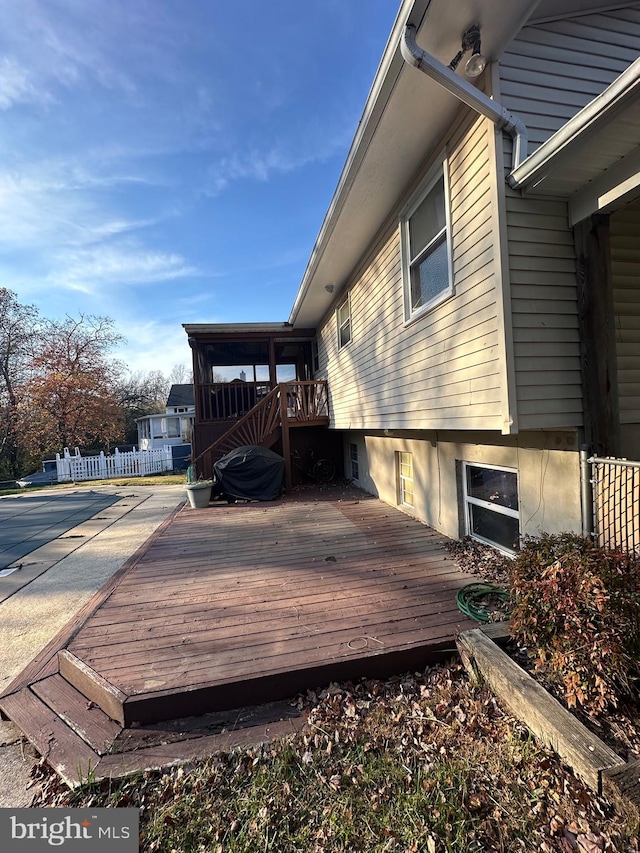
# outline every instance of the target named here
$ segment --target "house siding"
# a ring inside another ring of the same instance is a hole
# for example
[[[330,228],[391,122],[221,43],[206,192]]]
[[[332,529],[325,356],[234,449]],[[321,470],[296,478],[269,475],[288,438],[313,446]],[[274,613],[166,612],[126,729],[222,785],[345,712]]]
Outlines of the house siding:
[[[494,245],[491,208],[491,180],[496,178],[490,163],[488,136],[494,129],[489,122],[465,111],[453,131],[448,146],[454,287],[455,295],[416,320],[406,324],[404,320],[400,230],[397,217],[348,286],[351,308],[352,341],[338,351],[335,313],[327,316],[319,331],[320,374],[329,379],[332,426],[337,429],[415,429],[419,428],[500,429],[502,406],[499,361],[502,352],[498,331],[494,270]]]
[[[640,440],[638,436],[640,421],[640,326],[640,288],[638,278],[640,266],[640,204],[636,203],[613,214],[610,218],[611,256],[618,384],[618,393],[622,451],[623,455],[636,459],[640,459]]]
[[[567,204],[564,200],[523,198],[507,188],[506,200],[514,358],[519,426],[523,429],[582,426],[582,398],[575,255],[573,235],[568,223]]]
[[[529,153],[531,153],[588,103],[607,88],[637,57],[637,46],[640,39],[640,2],[628,8],[570,17],[563,20],[543,21],[524,27],[500,59],[501,99],[504,106],[522,119],[529,130]]]

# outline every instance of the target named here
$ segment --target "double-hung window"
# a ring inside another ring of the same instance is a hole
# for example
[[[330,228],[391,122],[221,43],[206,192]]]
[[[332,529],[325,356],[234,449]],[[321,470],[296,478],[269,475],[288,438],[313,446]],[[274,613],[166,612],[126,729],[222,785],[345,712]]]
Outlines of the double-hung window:
[[[398,499],[400,505],[413,509],[414,505],[414,483],[413,460],[411,453],[398,451],[397,454]]]
[[[493,466],[464,463],[464,492],[467,521],[467,532],[473,538],[511,554],[517,549],[519,542],[519,506],[517,472],[511,469],[500,468]]]
[[[336,314],[338,333],[338,347],[339,349],[347,345],[351,339],[351,323],[349,297],[347,296],[337,309]]]
[[[451,234],[446,161],[430,173],[418,192],[410,202],[401,220],[402,234],[405,315],[407,321],[425,312],[453,294],[453,281],[451,255]]]

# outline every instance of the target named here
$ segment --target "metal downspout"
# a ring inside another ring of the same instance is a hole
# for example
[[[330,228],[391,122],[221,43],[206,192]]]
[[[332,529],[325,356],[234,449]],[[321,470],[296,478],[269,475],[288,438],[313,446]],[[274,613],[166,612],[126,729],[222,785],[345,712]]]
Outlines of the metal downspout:
[[[498,128],[506,130],[514,139],[514,170],[527,156],[528,137],[527,128],[522,121],[457,74],[418,46],[416,40],[416,28],[412,25],[406,25],[400,43],[402,56],[407,63],[417,68],[443,87],[453,95],[479,113],[491,119]]]

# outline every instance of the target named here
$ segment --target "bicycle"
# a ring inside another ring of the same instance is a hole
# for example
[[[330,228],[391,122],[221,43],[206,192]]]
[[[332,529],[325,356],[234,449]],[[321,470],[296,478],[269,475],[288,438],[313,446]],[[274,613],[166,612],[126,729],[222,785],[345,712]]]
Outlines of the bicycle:
[[[336,472],[336,468],[333,462],[327,458],[314,459],[315,455],[313,449],[309,449],[304,457],[296,450],[291,452],[291,459],[294,466],[309,478],[319,483],[325,484],[331,482],[335,478]]]

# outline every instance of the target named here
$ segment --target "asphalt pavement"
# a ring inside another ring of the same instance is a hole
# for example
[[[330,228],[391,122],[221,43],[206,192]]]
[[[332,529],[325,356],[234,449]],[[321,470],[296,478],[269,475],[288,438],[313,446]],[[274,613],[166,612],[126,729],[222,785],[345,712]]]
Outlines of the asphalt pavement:
[[[10,683],[35,656],[154,531],[186,495],[182,486],[79,487],[66,491],[50,491],[0,498],[0,692],[4,691]],[[35,755],[11,723],[3,722],[0,726],[0,807],[29,805],[33,791],[28,788]]]

